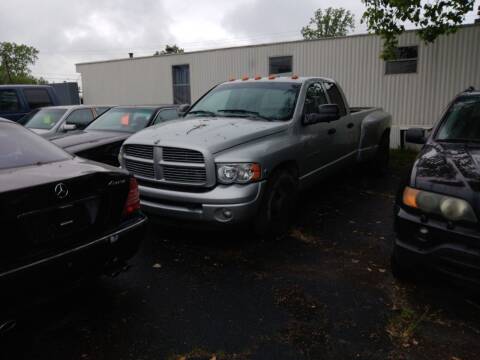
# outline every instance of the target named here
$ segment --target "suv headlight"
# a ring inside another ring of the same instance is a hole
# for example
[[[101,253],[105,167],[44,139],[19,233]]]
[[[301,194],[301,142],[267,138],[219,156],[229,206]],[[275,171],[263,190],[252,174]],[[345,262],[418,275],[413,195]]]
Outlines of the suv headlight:
[[[234,183],[243,184],[257,181],[261,179],[261,168],[259,164],[255,163],[233,163],[231,164],[217,164],[217,178],[220,183],[225,184],[232,184]]]
[[[426,213],[431,213],[440,215],[449,220],[454,221],[465,221],[476,222],[477,220],[476,216],[470,204],[466,200],[461,199],[407,187],[403,191],[403,203],[409,207],[416,208]]]

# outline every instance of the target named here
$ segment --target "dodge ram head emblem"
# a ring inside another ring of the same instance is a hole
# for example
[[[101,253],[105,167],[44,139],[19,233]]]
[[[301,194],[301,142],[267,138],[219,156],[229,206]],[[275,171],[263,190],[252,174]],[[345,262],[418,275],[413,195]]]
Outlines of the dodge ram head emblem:
[[[56,195],[59,199],[63,199],[68,196],[69,192],[67,187],[64,183],[60,183],[56,185],[54,191]]]

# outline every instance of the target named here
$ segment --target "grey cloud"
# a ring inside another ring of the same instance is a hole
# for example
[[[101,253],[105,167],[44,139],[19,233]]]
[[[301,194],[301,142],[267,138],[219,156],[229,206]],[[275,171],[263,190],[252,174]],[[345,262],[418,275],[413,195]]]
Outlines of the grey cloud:
[[[173,38],[168,29],[170,18],[160,0],[89,0],[75,1],[55,0],[49,1],[0,1],[0,41],[11,41],[32,45],[40,51],[38,64],[34,69],[35,73],[52,74],[75,74],[74,63],[80,61],[86,61],[123,56],[130,50],[153,49]]]

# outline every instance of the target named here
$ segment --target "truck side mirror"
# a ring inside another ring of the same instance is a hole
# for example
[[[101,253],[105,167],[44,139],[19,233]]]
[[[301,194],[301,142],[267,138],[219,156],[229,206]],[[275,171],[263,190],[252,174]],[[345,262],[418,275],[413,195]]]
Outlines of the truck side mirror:
[[[190,105],[188,104],[183,104],[178,107],[178,113],[180,117],[184,117],[190,108]]]
[[[425,137],[425,130],[421,128],[411,128],[406,130],[405,141],[409,143],[418,144],[424,144],[426,140]]]
[[[337,104],[322,104],[324,105],[319,105],[317,113],[305,114],[303,123],[307,125],[312,124],[323,122],[329,122],[337,120],[340,118],[340,113],[339,108]]]

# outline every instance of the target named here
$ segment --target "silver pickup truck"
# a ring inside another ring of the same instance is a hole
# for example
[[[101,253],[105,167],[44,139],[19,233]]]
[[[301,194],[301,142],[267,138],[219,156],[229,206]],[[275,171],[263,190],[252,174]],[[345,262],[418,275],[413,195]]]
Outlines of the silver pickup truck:
[[[273,236],[279,235],[288,229],[289,219],[295,206],[298,191],[337,171],[354,165],[359,162],[373,164],[372,169],[382,170],[388,162],[391,116],[378,108],[349,108],[341,88],[332,79],[307,77],[272,77],[235,80],[217,85],[191,106],[183,118],[146,129],[130,137],[123,145],[119,157],[122,167],[134,174],[140,185],[141,206],[147,214],[184,220],[195,220],[221,226],[237,224],[252,224],[259,234]]]

